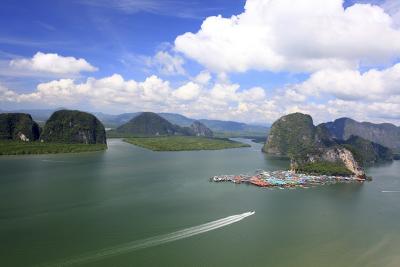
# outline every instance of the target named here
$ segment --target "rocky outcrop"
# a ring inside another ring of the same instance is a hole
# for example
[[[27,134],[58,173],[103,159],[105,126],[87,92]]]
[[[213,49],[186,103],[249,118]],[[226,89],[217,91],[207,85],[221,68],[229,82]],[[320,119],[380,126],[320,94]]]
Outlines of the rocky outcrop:
[[[286,156],[308,148],[312,148],[315,144],[316,132],[316,128],[313,124],[312,117],[308,115],[299,113],[294,113],[282,117],[272,124],[266,143],[263,148],[264,152],[280,156]]]
[[[360,177],[364,177],[365,173],[360,163],[356,160],[351,151],[343,147],[339,146],[334,146],[330,147],[321,148],[305,155],[299,155],[291,157],[291,169],[294,170],[301,169],[301,165],[302,166],[312,163],[320,163],[326,162],[336,164],[339,166],[343,166],[353,174]]]
[[[4,113],[0,115],[0,139],[14,140],[25,141],[25,142],[34,141],[38,140],[40,133],[40,129],[37,123],[32,119],[31,115],[23,113]]]
[[[335,146],[330,148],[324,149],[322,156],[322,160],[329,162],[336,162],[343,163],[345,167],[357,176],[365,176],[365,172],[364,171],[360,165],[355,159],[351,151],[343,147],[341,147]]]
[[[75,110],[60,110],[55,112],[54,112],[46,123],[40,139],[45,142],[70,143],[97,144],[106,144],[106,136],[105,129],[102,123],[92,114]]]
[[[194,121],[191,125],[190,127],[194,135],[197,136],[209,137],[213,137],[213,133],[210,129],[200,122],[198,121]]]
[[[341,118],[332,122],[324,123],[324,125],[329,131],[331,135],[335,138],[339,140],[346,140],[353,136],[358,136],[370,141],[395,150],[400,150],[400,127],[396,127],[395,125],[387,123],[377,124],[366,122],[359,122],[349,118]]]
[[[352,173],[358,176],[365,176],[364,172],[351,151],[337,143],[330,135],[328,130],[322,125],[314,126],[311,116],[299,113],[294,113],[283,117],[278,120],[272,125],[268,139],[263,149],[264,152],[271,154],[290,157],[292,169],[297,169],[308,164],[317,163],[322,163],[327,162],[330,166],[335,163],[339,166],[343,166]]]

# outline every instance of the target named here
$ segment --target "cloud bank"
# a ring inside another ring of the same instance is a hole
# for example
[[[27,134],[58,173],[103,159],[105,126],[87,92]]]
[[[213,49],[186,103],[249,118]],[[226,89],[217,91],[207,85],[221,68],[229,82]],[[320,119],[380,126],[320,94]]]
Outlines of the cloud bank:
[[[72,79],[61,79],[38,84],[36,90],[30,93],[18,93],[0,85],[0,102],[27,104],[38,104],[44,103],[54,107],[65,106],[78,108],[83,106],[90,110],[99,110],[118,113],[123,112],[147,110],[163,112],[175,112],[198,118],[209,118],[261,123],[272,122],[283,114],[299,111],[311,114],[319,122],[326,121],[345,116],[350,116],[359,120],[368,120],[376,122],[388,121],[400,124],[400,63],[391,67],[381,70],[371,70],[363,73],[352,70],[324,70],[316,72],[303,82],[272,90],[260,87],[243,88],[238,84],[216,77],[212,77],[209,73],[204,71],[195,77],[178,85],[174,86],[168,81],[154,75],[148,77],[142,81],[128,80],[117,74],[98,79],[94,78],[89,78],[82,82]]]

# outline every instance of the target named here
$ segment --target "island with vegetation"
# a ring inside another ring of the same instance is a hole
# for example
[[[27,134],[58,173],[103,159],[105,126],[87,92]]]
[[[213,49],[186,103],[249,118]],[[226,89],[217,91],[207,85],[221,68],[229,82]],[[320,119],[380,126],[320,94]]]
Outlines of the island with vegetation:
[[[107,133],[109,137],[122,137],[125,142],[141,147],[155,151],[179,151],[202,150],[216,150],[232,148],[249,147],[249,145],[226,138],[215,138],[213,132],[201,122],[197,121],[193,121],[191,125],[183,127],[172,123],[158,114],[150,112],[144,112],[132,118],[128,123],[122,125],[116,129]]]
[[[185,136],[165,136],[161,137],[147,137],[125,138],[124,141],[131,144],[148,149],[155,151],[179,151],[202,150],[216,150],[233,148],[250,147],[250,145],[235,141],[223,138],[209,138],[205,137]]]
[[[294,113],[282,117],[273,123],[262,151],[272,155],[289,158],[291,170],[269,171],[259,170],[254,174],[217,175],[210,178],[212,182],[231,182],[237,184],[248,184],[260,187],[285,189],[286,188],[307,188],[322,185],[327,185],[341,183],[362,183],[370,179],[365,173],[364,167],[375,163],[393,161],[394,155],[391,149],[380,144],[356,135],[350,135],[347,139],[338,138],[323,124],[315,126],[311,116],[300,113]]]
[[[88,152],[101,151],[106,149],[108,147],[104,144],[79,144],[49,143],[45,143],[37,141],[32,142],[16,141],[0,140],[0,155],[14,155],[37,154],[46,154],[69,153],[75,153]]]
[[[158,114],[151,112],[144,112],[138,115],[137,115],[130,120],[126,123],[120,126],[114,130],[108,132],[108,137],[138,137],[161,136],[169,136],[173,135],[184,136],[190,136],[213,137],[213,132],[207,127],[199,121],[195,121],[189,126],[183,127],[172,123]]]
[[[272,125],[268,138],[263,148],[263,151],[273,155],[290,157],[291,163],[291,170],[299,172],[327,175],[334,175],[366,177],[363,169],[366,165],[384,161],[389,161],[393,160],[393,155],[390,149],[378,144],[358,136],[352,136],[346,140],[338,140],[334,138],[324,123],[314,127],[313,121],[311,116],[300,113],[294,113],[282,117]]]
[[[99,151],[107,148],[105,129],[103,125],[94,115],[84,112],[73,110],[60,110],[55,112],[47,121],[42,130],[29,114],[17,113],[10,113],[0,114],[0,155],[40,154],[57,153],[70,153]]]

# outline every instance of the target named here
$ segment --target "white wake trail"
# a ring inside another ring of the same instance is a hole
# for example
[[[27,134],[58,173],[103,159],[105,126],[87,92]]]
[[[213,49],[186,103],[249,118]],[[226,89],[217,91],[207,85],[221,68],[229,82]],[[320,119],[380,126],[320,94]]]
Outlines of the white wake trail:
[[[50,265],[51,266],[68,266],[77,264],[81,264],[102,259],[103,258],[117,255],[137,250],[160,245],[171,242],[190,237],[204,233],[221,228],[240,221],[249,216],[253,215],[256,212],[252,211],[236,215],[234,215],[221,219],[207,223],[197,226],[188,228],[168,234],[161,235],[154,237],[127,243],[117,246],[105,249],[95,252],[73,258],[67,259],[59,263]]]
[[[400,191],[380,191],[383,193],[400,193]]]

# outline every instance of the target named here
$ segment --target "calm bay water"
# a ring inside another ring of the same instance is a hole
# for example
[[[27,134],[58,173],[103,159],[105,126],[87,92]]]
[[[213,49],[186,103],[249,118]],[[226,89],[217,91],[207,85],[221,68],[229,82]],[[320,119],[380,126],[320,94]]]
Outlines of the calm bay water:
[[[81,266],[298,266],[400,266],[400,193],[383,191],[400,191],[400,162],[370,168],[367,173],[374,177],[374,181],[363,184],[345,184],[298,190],[268,190],[250,186],[225,183],[218,184],[209,182],[209,177],[219,174],[251,173],[257,169],[273,170],[287,168],[288,161],[269,157],[260,152],[261,145],[255,144],[250,148],[215,151],[175,152],[153,152],[126,144],[119,140],[109,140],[109,148],[106,152],[77,154],[5,157],[0,157],[0,256],[1,266],[25,266],[48,265],[78,258],[83,254],[94,255],[104,249],[115,247],[123,247],[130,242],[163,235],[230,216],[254,210],[255,214],[233,224],[181,240],[132,251],[85,263]]]

